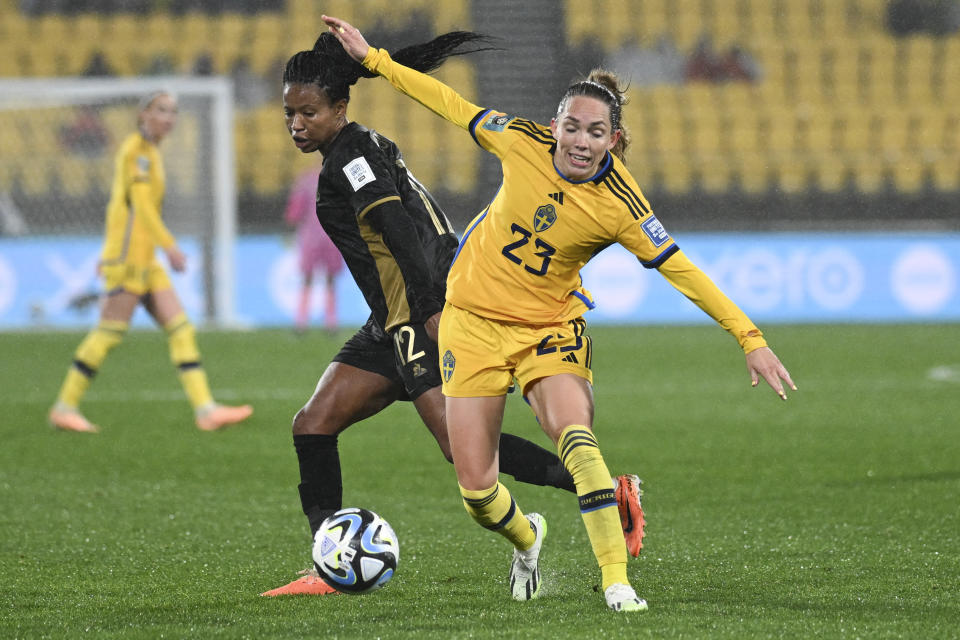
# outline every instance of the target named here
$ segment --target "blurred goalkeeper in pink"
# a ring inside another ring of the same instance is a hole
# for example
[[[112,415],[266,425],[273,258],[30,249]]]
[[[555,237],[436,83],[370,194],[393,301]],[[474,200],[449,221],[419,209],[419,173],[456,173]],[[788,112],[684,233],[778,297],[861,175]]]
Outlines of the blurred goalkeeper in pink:
[[[317,217],[315,200],[320,166],[303,171],[296,181],[291,190],[285,212],[285,220],[288,224],[297,228],[297,240],[299,256],[299,268],[302,275],[302,283],[295,320],[297,330],[306,330],[309,324],[310,299],[314,272],[319,271],[323,274],[325,283],[324,304],[324,323],[326,328],[330,330],[337,328],[337,308],[335,279],[345,265],[341,254],[322,227]]]

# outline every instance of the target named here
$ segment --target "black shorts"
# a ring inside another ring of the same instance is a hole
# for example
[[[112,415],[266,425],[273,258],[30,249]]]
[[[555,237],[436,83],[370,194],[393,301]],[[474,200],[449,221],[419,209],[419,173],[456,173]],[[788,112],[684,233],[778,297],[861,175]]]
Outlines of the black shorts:
[[[391,336],[384,333],[371,317],[344,345],[332,360],[386,377],[403,389],[399,400],[414,400],[425,392],[441,385],[438,346],[428,335],[423,324],[401,325],[393,330]]]

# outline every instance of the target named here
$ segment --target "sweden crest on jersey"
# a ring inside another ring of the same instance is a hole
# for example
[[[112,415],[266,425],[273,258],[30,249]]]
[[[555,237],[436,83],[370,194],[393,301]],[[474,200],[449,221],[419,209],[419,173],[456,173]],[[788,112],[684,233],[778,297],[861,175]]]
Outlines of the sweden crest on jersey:
[[[552,226],[557,221],[557,215],[555,207],[551,204],[539,206],[534,214],[533,223],[533,227],[536,232],[543,232]]]
[[[455,366],[455,359],[451,351],[447,349],[442,358],[442,374],[445,382],[449,382],[453,374]]]

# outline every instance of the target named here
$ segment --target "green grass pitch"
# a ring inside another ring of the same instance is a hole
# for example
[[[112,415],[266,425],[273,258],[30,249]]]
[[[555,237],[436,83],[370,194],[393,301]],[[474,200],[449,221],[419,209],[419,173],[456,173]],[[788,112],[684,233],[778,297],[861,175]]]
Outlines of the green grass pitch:
[[[598,439],[612,473],[637,472],[644,480],[648,530],[644,552],[628,568],[632,582],[651,607],[643,616],[607,612],[598,589],[599,575],[572,494],[505,480],[524,510],[544,513],[550,524],[542,560],[544,596],[526,604],[511,601],[506,583],[511,549],[503,539],[471,523],[459,500],[454,476],[408,403],[395,406],[341,436],[346,505],[372,508],[392,523],[401,543],[398,575],[382,591],[366,596],[260,598],[257,593],[284,583],[309,564],[309,536],[297,495],[298,472],[288,425],[348,332],[297,337],[285,330],[200,334],[199,341],[212,384],[221,401],[252,401],[256,411],[249,423],[220,433],[200,433],[194,426],[159,332],[133,332],[108,360],[83,408],[103,430],[95,436],[53,432],[44,420],[81,333],[0,333],[0,638],[202,638],[957,638],[960,629],[960,325],[845,326],[766,326],[767,336],[800,387],[783,403],[767,388],[751,389],[736,343],[714,326],[594,328]],[[509,398],[506,429],[549,446],[521,399]]]

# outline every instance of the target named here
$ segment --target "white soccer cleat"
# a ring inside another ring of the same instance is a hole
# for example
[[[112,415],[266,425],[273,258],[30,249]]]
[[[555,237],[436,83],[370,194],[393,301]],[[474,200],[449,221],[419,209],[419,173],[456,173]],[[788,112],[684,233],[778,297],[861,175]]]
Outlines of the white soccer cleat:
[[[523,551],[515,549],[510,572],[510,585],[513,599],[520,601],[526,601],[538,597],[541,586],[539,567],[539,556],[547,528],[546,520],[541,514],[531,513],[525,515],[536,536],[534,544],[528,549]]]
[[[609,608],[618,612],[632,612],[637,611],[642,612],[648,609],[647,602],[643,599],[639,598],[634,590],[630,585],[621,583],[616,583],[611,585],[605,590],[604,594],[606,602]]]

